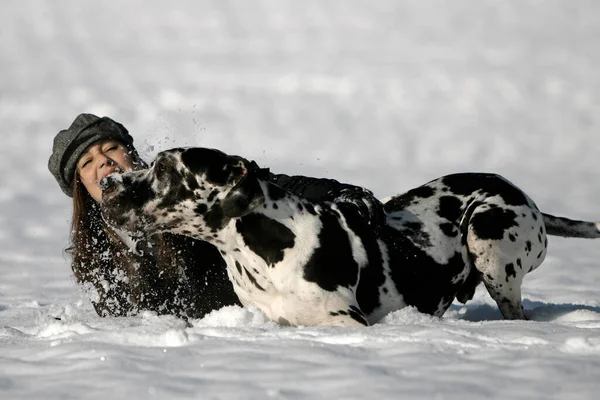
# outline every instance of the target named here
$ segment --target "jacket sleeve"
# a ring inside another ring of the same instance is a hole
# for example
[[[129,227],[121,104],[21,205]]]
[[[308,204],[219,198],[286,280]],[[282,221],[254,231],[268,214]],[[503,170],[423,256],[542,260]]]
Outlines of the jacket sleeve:
[[[123,316],[135,314],[141,310],[149,309],[155,310],[156,297],[152,290],[156,285],[156,279],[159,275],[154,257],[136,257],[130,251],[129,246],[122,242],[122,239],[114,235],[104,228],[99,228],[93,231],[93,237],[81,238],[87,243],[84,247],[87,251],[83,254],[76,255],[73,260],[72,268],[77,280],[88,292],[92,303],[98,315],[103,316]],[[145,247],[147,242],[141,241]]]
[[[314,202],[325,201],[334,201],[341,193],[354,192],[362,194],[369,191],[360,187],[342,183],[334,179],[306,177],[307,176],[290,176],[283,174],[270,174],[270,181],[298,196]]]
[[[134,307],[130,300],[129,288],[122,278],[125,276],[125,271],[121,270],[118,266],[112,264],[109,260],[99,257],[99,258],[85,261],[85,265],[80,262],[73,262],[72,268],[77,280],[90,295],[92,304],[97,314],[102,317],[109,316],[125,316],[131,313]]]
[[[306,177],[304,176],[290,176],[282,174],[270,174],[270,181],[279,186],[298,196],[313,202],[327,201],[337,203],[345,203],[357,207],[361,216],[367,219],[367,221],[373,228],[378,229],[385,221],[385,216],[382,203],[376,198],[370,190],[357,186],[340,182],[334,179]]]

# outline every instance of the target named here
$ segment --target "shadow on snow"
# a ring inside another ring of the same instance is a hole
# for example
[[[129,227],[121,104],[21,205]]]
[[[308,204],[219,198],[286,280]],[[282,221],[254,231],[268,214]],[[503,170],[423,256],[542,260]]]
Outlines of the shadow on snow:
[[[536,321],[552,321],[574,312],[579,311],[589,311],[598,314],[596,318],[600,320],[600,306],[593,306],[578,304],[554,304],[524,299],[523,304],[526,316],[531,320]],[[471,305],[473,306],[452,305],[449,310],[456,312],[456,318],[462,320],[474,322],[504,320],[496,305],[483,304]]]

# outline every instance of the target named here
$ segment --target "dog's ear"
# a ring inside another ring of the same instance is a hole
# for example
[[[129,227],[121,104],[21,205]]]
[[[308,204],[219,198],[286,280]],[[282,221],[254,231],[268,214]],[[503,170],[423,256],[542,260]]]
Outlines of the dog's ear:
[[[260,185],[258,179],[268,179],[269,175],[269,169],[260,169],[254,161],[250,162],[241,158],[237,158],[242,165],[243,175],[239,181],[229,192],[223,200],[221,204],[224,215],[231,218],[235,218],[243,216],[249,213],[257,207],[263,204],[265,199],[264,194]]]

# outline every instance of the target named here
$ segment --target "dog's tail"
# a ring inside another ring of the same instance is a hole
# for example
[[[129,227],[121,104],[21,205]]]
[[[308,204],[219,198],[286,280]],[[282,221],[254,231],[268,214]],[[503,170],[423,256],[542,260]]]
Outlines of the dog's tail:
[[[600,222],[594,222],[574,220],[568,219],[569,218],[558,217],[543,213],[543,217],[546,228],[546,232],[550,235],[574,238],[587,238],[589,239],[600,238]]]

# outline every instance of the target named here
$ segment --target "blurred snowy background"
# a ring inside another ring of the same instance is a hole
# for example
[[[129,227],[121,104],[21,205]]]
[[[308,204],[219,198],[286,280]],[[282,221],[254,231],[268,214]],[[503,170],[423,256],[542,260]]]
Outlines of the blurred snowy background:
[[[405,309],[366,331],[319,328],[282,328],[265,321],[255,310],[221,310],[187,328],[174,319],[149,315],[127,319],[98,319],[76,286],[64,250],[69,229],[70,203],[46,169],[54,135],[83,111],[111,117],[128,127],[145,159],[168,147],[187,145],[214,147],[250,158],[276,172],[329,177],[371,188],[380,198],[402,192],[443,174],[464,171],[497,171],[526,191],[543,211],[579,219],[600,219],[597,151],[600,146],[600,2],[595,0],[415,1],[307,0],[215,1],[81,1],[5,0],[0,7],[0,120],[2,124],[0,160],[0,398],[151,398],[463,398],[594,398],[600,388],[600,248],[597,242],[551,238],[548,261],[525,281],[524,296],[536,322],[501,322],[493,304],[481,290],[467,307],[457,306],[441,321]]]

